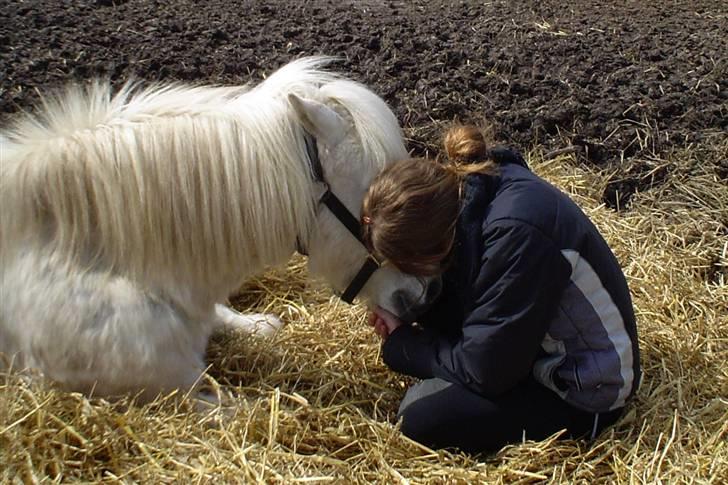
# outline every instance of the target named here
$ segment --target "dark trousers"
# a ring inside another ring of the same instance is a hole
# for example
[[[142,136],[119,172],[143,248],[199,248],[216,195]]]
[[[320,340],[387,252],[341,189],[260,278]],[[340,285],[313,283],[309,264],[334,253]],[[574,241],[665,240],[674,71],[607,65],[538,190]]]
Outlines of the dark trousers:
[[[583,411],[569,405],[555,393],[531,378],[520,384],[512,390],[495,398],[487,398],[472,392],[461,386],[435,378],[422,381],[412,386],[407,392],[399,408],[398,418],[403,418],[401,431],[410,438],[432,448],[455,448],[472,453],[497,451],[505,445],[526,440],[542,440],[561,430],[567,430],[561,437],[570,438],[593,438],[603,429],[615,423],[622,413],[622,409],[596,414]]]

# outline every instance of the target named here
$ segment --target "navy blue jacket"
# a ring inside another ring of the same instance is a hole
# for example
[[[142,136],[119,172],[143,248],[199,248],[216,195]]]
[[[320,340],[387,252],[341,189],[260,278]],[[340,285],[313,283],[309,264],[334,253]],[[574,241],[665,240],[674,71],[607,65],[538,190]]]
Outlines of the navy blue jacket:
[[[464,184],[463,201],[456,228],[456,242],[451,267],[443,274],[443,292],[430,310],[420,317],[417,326],[402,325],[391,334],[383,346],[383,360],[395,371],[421,378],[437,377],[460,384],[482,395],[495,396],[511,389],[530,374],[575,407],[592,412],[603,412],[622,407],[635,392],[640,378],[639,354],[634,313],[626,280],[615,257],[594,225],[570,198],[530,171],[520,155],[510,150],[498,149],[492,153],[500,165],[497,175],[469,175]]]

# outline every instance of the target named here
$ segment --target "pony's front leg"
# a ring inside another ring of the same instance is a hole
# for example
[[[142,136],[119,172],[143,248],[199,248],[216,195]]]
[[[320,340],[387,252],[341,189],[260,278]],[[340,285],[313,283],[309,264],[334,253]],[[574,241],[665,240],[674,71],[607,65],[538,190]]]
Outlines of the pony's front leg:
[[[254,313],[242,314],[222,304],[215,304],[215,311],[217,319],[220,324],[230,328],[239,329],[246,333],[263,337],[270,337],[276,334],[285,324],[279,318],[272,314]]]

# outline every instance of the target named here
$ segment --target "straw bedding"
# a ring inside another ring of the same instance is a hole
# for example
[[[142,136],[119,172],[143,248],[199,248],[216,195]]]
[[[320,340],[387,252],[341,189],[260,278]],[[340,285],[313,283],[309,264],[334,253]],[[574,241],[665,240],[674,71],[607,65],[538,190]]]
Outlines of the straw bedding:
[[[166,396],[151,404],[115,403],[57,391],[47,381],[0,373],[0,483],[67,482],[211,483],[728,483],[728,138],[726,134],[726,7],[712,0],[490,2],[431,0],[424,2],[233,0],[188,1],[115,0],[111,1],[5,0],[0,7],[0,122],[36,103],[40,93],[64,82],[105,75],[117,84],[129,78],[232,84],[256,82],[287,61],[305,54],[334,54],[343,58],[337,69],[367,84],[386,99],[405,128],[409,146],[417,155],[436,155],[443,124],[455,119],[496,121],[496,137],[521,147],[533,146],[528,159],[535,170],[571,195],[598,225],[626,270],[637,313],[644,372],[643,384],[625,416],[593,443],[551,440],[514,444],[489,457],[426,449],[400,435],[393,417],[410,381],[389,371],[380,361],[378,340],[366,323],[365,308],[342,303],[319,284],[308,282],[302,257],[250,283],[231,301],[241,310],[279,313],[289,325],[271,341],[228,333],[216,335],[209,346],[207,388],[220,395],[221,406],[208,406],[184,396]]]
[[[232,302],[237,309],[279,313],[288,324],[274,339],[262,340],[230,332],[216,335],[209,346],[207,388],[219,395],[222,405],[205,405],[184,396],[167,396],[142,407],[125,402],[117,403],[56,391],[47,383],[13,374],[0,374],[0,482],[76,481],[264,483],[518,483],[555,482],[724,483],[728,480],[728,311],[728,189],[718,169],[728,150],[725,136],[691,150],[680,150],[647,162],[670,170],[671,178],[657,189],[635,195],[629,210],[616,212],[599,202],[610,173],[575,163],[570,154],[547,158],[538,149],[529,154],[533,169],[569,193],[599,226],[625,268],[634,297],[641,337],[644,379],[635,401],[623,418],[594,442],[548,440],[514,444],[489,457],[426,449],[401,435],[393,418],[409,380],[390,372],[380,361],[378,340],[365,322],[365,308],[343,304],[319,284],[306,282],[305,261],[299,257],[245,286]]]

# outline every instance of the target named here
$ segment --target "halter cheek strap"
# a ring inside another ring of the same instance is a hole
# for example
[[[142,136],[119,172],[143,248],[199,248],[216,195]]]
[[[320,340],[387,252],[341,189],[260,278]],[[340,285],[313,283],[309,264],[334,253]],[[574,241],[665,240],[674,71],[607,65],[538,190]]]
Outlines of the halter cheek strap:
[[[323,183],[326,189],[319,201],[327,207],[333,214],[361,244],[365,246],[362,236],[361,225],[359,221],[330,189],[324,178],[323,171],[319,157],[316,138],[308,133],[305,133],[304,140],[314,180]],[[340,297],[344,301],[350,304],[358,294],[375,271],[382,265],[370,252],[355,276]],[[306,254],[302,248],[299,240],[297,241],[298,253]]]
[[[352,281],[350,283],[340,298],[347,303],[351,304],[355,298],[375,271],[380,268],[381,264],[370,253],[367,258]]]

